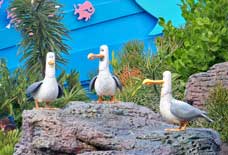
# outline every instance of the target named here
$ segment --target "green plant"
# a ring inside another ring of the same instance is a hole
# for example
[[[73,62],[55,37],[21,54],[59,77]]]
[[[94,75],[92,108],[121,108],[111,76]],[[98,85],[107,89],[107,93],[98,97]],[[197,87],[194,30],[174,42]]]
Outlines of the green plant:
[[[23,38],[20,44],[20,48],[19,53],[22,54],[21,60],[25,63],[26,70],[28,73],[28,75],[33,74],[41,74],[44,78],[45,70],[45,57],[48,52],[55,52],[56,56],[56,61],[59,63],[66,63],[66,59],[62,58],[62,54],[68,54],[68,46],[63,42],[67,36],[67,30],[61,22],[63,15],[62,11],[58,8],[62,6],[55,0],[37,0],[33,1],[29,0],[14,0],[11,4],[9,9],[12,14],[17,17],[14,18],[16,29],[21,32],[22,38]]]
[[[135,68],[139,66],[141,66],[143,58],[144,58],[144,46],[143,42],[138,41],[134,40],[136,41],[132,41],[125,44],[122,50],[119,55],[119,59],[120,58],[122,59],[118,62],[120,62],[120,66],[126,66],[130,68]]]
[[[228,54],[227,52],[228,48],[227,44],[228,38],[228,29],[227,31],[228,23],[227,17],[228,11],[228,1],[226,0],[210,1],[212,0],[200,0],[196,1],[192,0],[182,0],[181,8],[182,12],[182,16],[185,18],[186,22],[185,26],[181,28],[175,28],[170,21],[166,22],[161,17],[160,22],[164,29],[164,34],[157,41],[158,54],[163,56],[169,56],[166,60],[168,65],[172,68],[172,71],[176,73],[184,83],[187,81],[188,77],[194,73],[208,70],[209,67],[216,63],[223,62],[228,60]]]
[[[0,132],[0,155],[12,155],[14,152],[14,147],[15,145],[18,141],[20,137],[20,131],[18,130],[13,130],[5,133],[1,131]]]
[[[228,141],[228,101],[228,89],[223,87],[222,84],[220,84],[212,90],[211,91],[208,99],[206,103],[206,109],[207,107],[209,117],[214,120],[214,122],[210,124],[203,123],[202,125],[205,126],[212,128],[219,132],[222,140],[227,143]]]
[[[27,88],[30,83],[27,81],[29,80],[32,82],[38,79],[35,75],[32,76],[28,79],[26,75],[24,70],[20,68],[17,68],[14,72],[10,73],[10,72],[6,65],[5,61],[2,58],[0,61],[0,114],[9,114],[14,116],[17,123],[20,127],[21,121],[21,114],[24,109],[28,109],[32,107],[34,105],[30,102],[28,102],[25,93],[26,88]]]
[[[74,70],[70,70],[72,71],[68,74],[64,71],[61,73],[58,79],[59,83],[64,86],[63,88],[64,96],[56,101],[56,105],[59,107],[62,107],[71,101],[87,101],[88,99],[88,98],[85,91],[82,87],[79,80],[79,73]]]

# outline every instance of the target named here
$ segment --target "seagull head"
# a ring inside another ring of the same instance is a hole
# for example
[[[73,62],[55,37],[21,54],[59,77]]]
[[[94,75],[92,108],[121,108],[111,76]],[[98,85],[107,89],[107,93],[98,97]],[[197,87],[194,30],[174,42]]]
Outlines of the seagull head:
[[[50,77],[55,77],[55,56],[54,52],[48,52],[46,56],[46,69],[45,76]]]
[[[95,54],[91,53],[88,55],[88,59],[92,60],[97,59],[99,59],[99,70],[103,70],[108,68],[109,64],[109,53],[108,46],[106,45],[102,45],[101,47],[100,45],[100,50],[99,54]]]
[[[142,84],[147,85],[162,84],[162,92],[163,94],[170,93],[171,93],[171,73],[170,71],[166,71],[164,72],[163,73],[163,79],[161,80],[157,80],[145,79]]]

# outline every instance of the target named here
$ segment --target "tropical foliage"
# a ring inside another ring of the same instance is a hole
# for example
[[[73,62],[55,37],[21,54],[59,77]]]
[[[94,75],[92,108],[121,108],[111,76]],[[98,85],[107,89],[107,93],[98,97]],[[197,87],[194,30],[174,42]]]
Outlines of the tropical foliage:
[[[79,79],[79,73],[74,70],[71,70],[69,74],[64,71],[61,73],[58,79],[59,83],[63,86],[64,97],[61,98],[56,101],[56,104],[59,106],[57,107],[62,107],[64,106],[71,101],[87,101],[88,99],[88,98],[85,91],[81,85]]]
[[[5,133],[1,131],[0,132],[0,155],[12,155],[14,152],[14,147],[15,145],[18,141],[20,137],[20,131],[18,130],[12,130],[14,131],[10,131],[6,133]]]
[[[9,114],[14,116],[16,121],[19,126],[21,125],[21,115],[23,110],[31,108],[34,105],[30,102],[27,102],[25,91],[29,84],[28,80],[33,81],[37,78],[34,76],[30,76],[29,80],[26,75],[24,70],[19,68],[18,68],[12,73],[11,74],[7,67],[6,63],[2,58],[0,61],[0,115]]]
[[[157,40],[158,53],[163,56],[169,56],[166,60],[168,65],[172,68],[174,72],[180,76],[181,80],[186,81],[191,74],[198,72],[205,71],[211,66],[216,63],[223,62],[228,60],[228,54],[227,52],[228,48],[227,44],[228,40],[228,22],[227,18],[228,10],[228,0],[220,0],[216,1],[208,0],[182,0],[181,8],[182,12],[182,16],[185,18],[186,22],[185,26],[181,28],[175,28],[170,21],[165,21],[161,17],[160,23],[164,29],[164,35]]]
[[[9,9],[11,13],[15,16],[13,19],[16,29],[21,32],[22,38],[23,38],[20,44],[20,48],[19,52],[22,56],[20,61],[24,61],[26,68],[27,73],[32,74],[41,74],[44,78],[45,68],[45,58],[47,53],[51,51],[55,52],[57,61],[59,63],[66,63],[66,59],[61,56],[64,54],[68,54],[68,46],[64,42],[64,40],[67,36],[67,31],[63,24],[60,22],[63,18],[63,14],[60,8],[62,6],[55,0],[33,0],[35,1],[27,0],[14,0],[11,4]]]

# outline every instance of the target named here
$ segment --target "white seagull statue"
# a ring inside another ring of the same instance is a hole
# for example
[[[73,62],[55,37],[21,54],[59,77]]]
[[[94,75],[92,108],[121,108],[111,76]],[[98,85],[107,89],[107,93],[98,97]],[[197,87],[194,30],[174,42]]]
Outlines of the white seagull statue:
[[[46,56],[46,64],[45,73],[45,77],[42,81],[36,82],[29,86],[26,91],[27,96],[29,96],[35,100],[35,105],[37,110],[38,109],[40,108],[38,103],[41,102],[45,102],[46,104],[45,110],[46,109],[57,109],[55,108],[50,108],[48,104],[56,99],[61,97],[63,94],[62,88],[61,87],[57,82],[55,75],[55,54],[52,52],[48,52]]]
[[[169,71],[165,71],[163,74],[163,80],[155,80],[145,79],[143,82],[143,84],[148,85],[158,84],[162,84],[162,87],[160,101],[160,112],[163,117],[168,121],[172,123],[179,124],[180,126],[179,128],[175,128],[165,129],[167,131],[181,131],[186,130],[187,125],[189,121],[193,120],[199,117],[202,117],[206,119],[207,121],[212,122],[214,122],[205,114],[207,113],[196,108],[185,102],[177,100],[172,97],[171,80],[171,72]]]
[[[111,101],[109,102],[114,103],[115,101],[115,93],[117,88],[120,88],[118,89],[122,90],[122,85],[120,81],[117,76],[111,74],[109,68],[109,54],[108,47],[107,45],[104,45],[100,46],[100,52],[99,54],[95,54],[91,53],[88,55],[88,59],[92,60],[96,58],[99,58],[99,72],[97,76],[96,76],[91,80],[89,88],[91,92],[95,87],[95,90],[99,98],[98,99],[98,103],[102,103],[103,101],[103,96],[109,96],[111,97]]]

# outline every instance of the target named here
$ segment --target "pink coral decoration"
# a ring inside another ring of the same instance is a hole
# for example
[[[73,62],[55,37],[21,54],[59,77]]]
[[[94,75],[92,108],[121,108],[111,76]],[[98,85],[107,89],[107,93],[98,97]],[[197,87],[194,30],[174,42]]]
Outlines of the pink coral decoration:
[[[95,8],[93,6],[91,2],[87,1],[86,1],[82,4],[78,4],[78,5],[77,7],[74,3],[74,15],[79,14],[78,20],[86,19],[84,20],[87,21],[88,21],[95,12]]]

